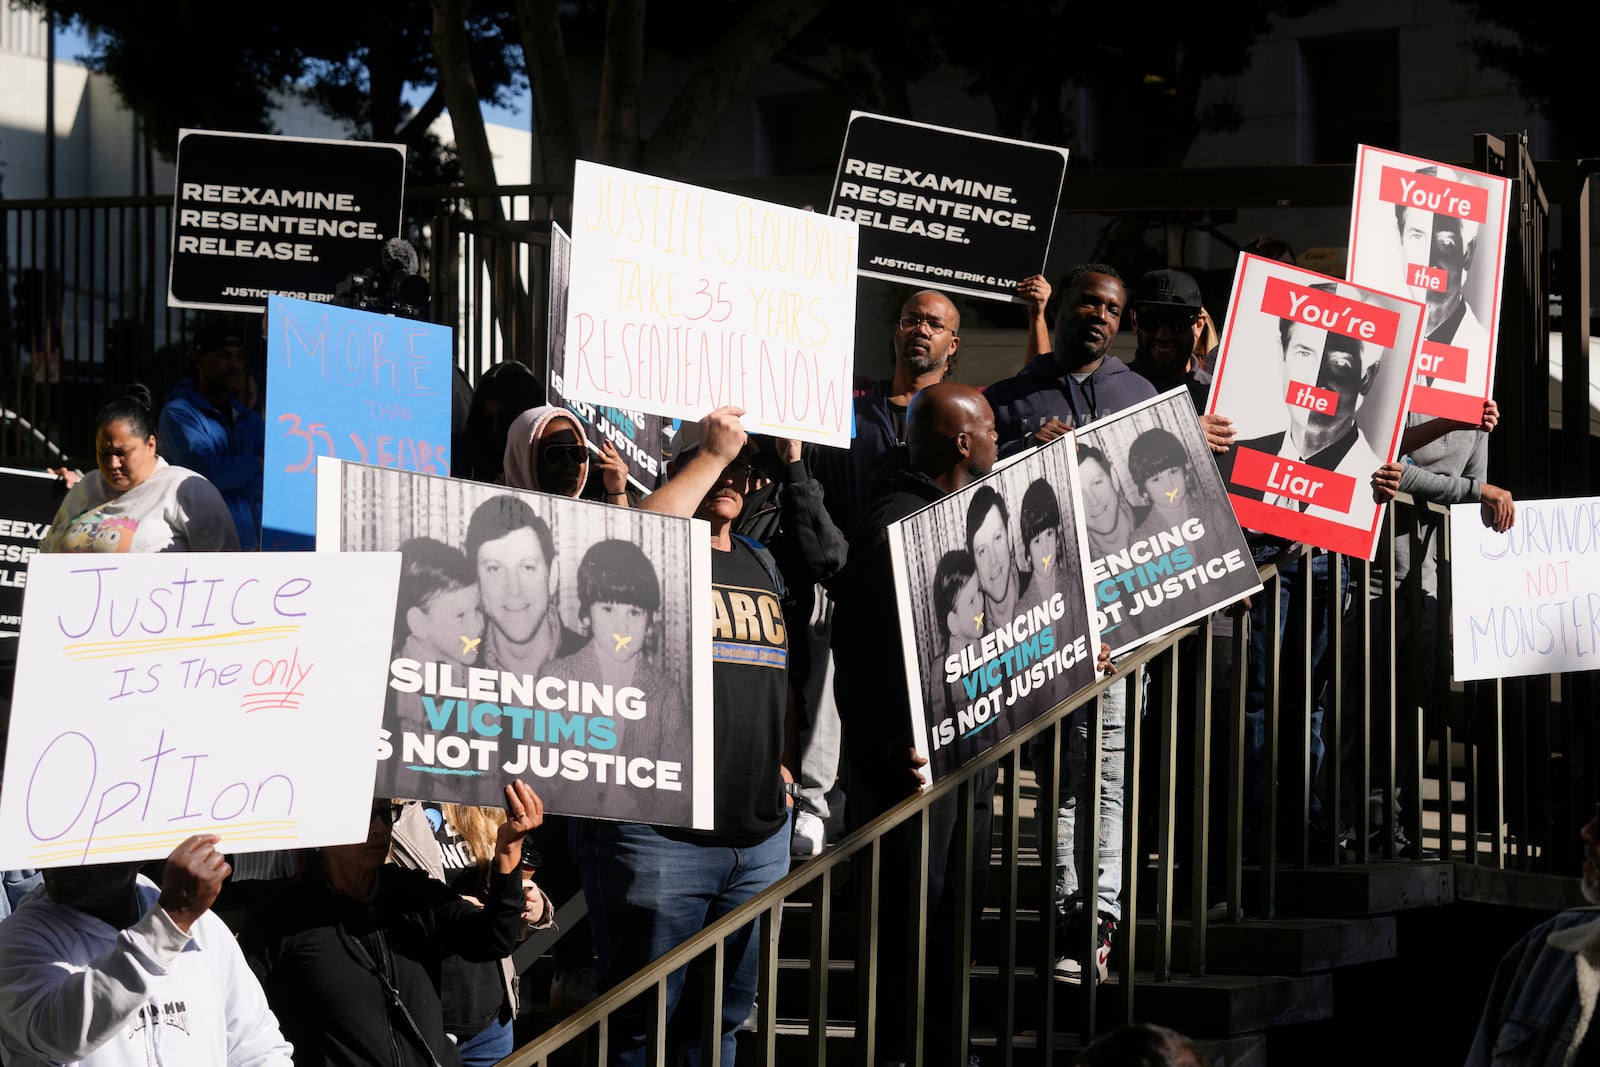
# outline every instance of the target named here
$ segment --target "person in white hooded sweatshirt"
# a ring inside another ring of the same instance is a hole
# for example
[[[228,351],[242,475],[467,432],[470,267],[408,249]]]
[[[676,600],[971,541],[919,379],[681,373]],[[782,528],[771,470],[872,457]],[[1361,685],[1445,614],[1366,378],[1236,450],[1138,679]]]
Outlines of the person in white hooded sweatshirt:
[[[97,1067],[213,1067],[288,1067],[293,1052],[227,925],[209,910],[230,870],[213,835],[192,835],[169,855],[160,887],[138,873],[137,862],[45,870],[43,887],[24,899],[0,927],[0,1060],[10,1067],[65,1063]]]

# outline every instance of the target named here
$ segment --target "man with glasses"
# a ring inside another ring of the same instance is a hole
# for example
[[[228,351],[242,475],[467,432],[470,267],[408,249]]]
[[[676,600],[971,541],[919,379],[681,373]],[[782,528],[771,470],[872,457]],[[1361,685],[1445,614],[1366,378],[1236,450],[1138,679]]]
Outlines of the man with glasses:
[[[935,290],[923,290],[912,294],[902,305],[890,341],[895,360],[890,378],[878,381],[854,398],[855,435],[848,450],[813,449],[815,479],[824,489],[824,504],[836,527],[847,539],[853,536],[870,498],[872,483],[886,469],[898,465],[891,461],[906,441],[907,407],[920,390],[950,377],[960,345],[960,313],[951,300]],[[815,585],[810,623],[802,636],[807,640],[809,666],[803,677],[797,676],[800,728],[800,792],[794,828],[793,855],[802,858],[817,855],[842,826],[840,803],[848,800],[839,783],[841,737],[831,646],[835,599],[820,585]]]
[[[699,519],[709,523],[711,548],[712,716],[716,746],[714,776],[713,830],[658,829],[648,824],[582,820],[575,825],[573,839],[604,984],[613,986],[772,884],[789,871],[790,695],[788,683],[788,639],[781,606],[782,585],[769,552],[732,532],[751,479],[752,452],[735,407],[723,407],[680,429],[667,470],[669,481],[640,502],[641,509]],[[736,1033],[754,1007],[761,948],[752,922],[726,938],[720,1022],[721,1063],[734,1063]],[[685,966],[667,979],[665,1019],[669,1063],[702,1058],[703,981]],[[648,1029],[644,1004],[636,1000],[611,1016],[611,1064],[644,1064]]]

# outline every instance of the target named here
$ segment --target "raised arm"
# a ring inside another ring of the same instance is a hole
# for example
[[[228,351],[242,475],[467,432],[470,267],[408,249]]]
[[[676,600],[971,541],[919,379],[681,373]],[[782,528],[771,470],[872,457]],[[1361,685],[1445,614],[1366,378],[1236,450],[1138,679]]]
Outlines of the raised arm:
[[[725,468],[743,453],[748,437],[739,420],[745,411],[734,406],[724,406],[711,411],[701,422],[702,435],[700,444],[691,458],[675,471],[667,483],[640,500],[639,509],[692,518],[702,500]]]

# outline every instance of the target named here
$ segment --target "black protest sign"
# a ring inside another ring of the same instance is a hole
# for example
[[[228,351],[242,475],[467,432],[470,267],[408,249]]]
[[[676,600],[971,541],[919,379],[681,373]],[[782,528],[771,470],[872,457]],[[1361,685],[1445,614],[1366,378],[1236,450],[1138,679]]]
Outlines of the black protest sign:
[[[1040,448],[889,527],[914,745],[936,780],[1052,709],[1094,680],[1098,646],[1083,567],[1083,525],[1070,439]]]
[[[601,441],[609,442],[619,453],[627,465],[629,480],[644,493],[652,492],[660,484],[664,450],[671,427],[671,420],[641,411],[568,399],[564,393],[568,281],[570,269],[571,239],[560,226],[552,223],[549,260],[548,347],[547,403],[570,410],[581,422],[592,447],[597,450]]]
[[[1101,635],[1117,655],[1261,589],[1258,573],[1186,390],[1180,387],[1077,430],[1077,455],[1089,552],[1085,568],[1094,596]]]
[[[853,111],[850,119],[828,210],[833,216],[860,224],[858,271],[863,275],[993,299],[1016,300],[1015,283],[1044,269],[1067,162],[1067,150]]]
[[[20,633],[22,608],[29,560],[44,536],[65,494],[65,484],[55,475],[11,468],[0,469],[0,542],[0,636],[14,636]]]
[[[406,155],[402,145],[186,130],[180,132],[174,197],[168,306],[233,310],[264,310],[269,296],[331,302],[340,284],[356,272],[380,269],[384,241],[399,236]]]

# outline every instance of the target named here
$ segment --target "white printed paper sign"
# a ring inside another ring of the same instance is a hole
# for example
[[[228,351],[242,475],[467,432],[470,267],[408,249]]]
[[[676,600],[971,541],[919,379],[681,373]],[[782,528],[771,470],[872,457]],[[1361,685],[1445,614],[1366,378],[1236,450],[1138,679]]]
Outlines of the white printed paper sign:
[[[1503,535],[1482,524],[1479,504],[1458,504],[1451,507],[1450,542],[1454,678],[1462,681],[1600,669],[1600,497],[1516,501],[1516,523]]]
[[[379,678],[387,661],[399,554],[139,554],[107,562],[104,556],[37,555],[32,559],[0,798],[0,868],[68,866],[162,858],[193,833],[217,833],[224,852],[237,853],[360,841],[366,836],[384,691]]]
[[[850,442],[856,278],[857,226],[828,216],[582,161],[576,163],[563,389],[564,398],[695,421],[724,404],[742,407],[747,430],[846,448]]]

